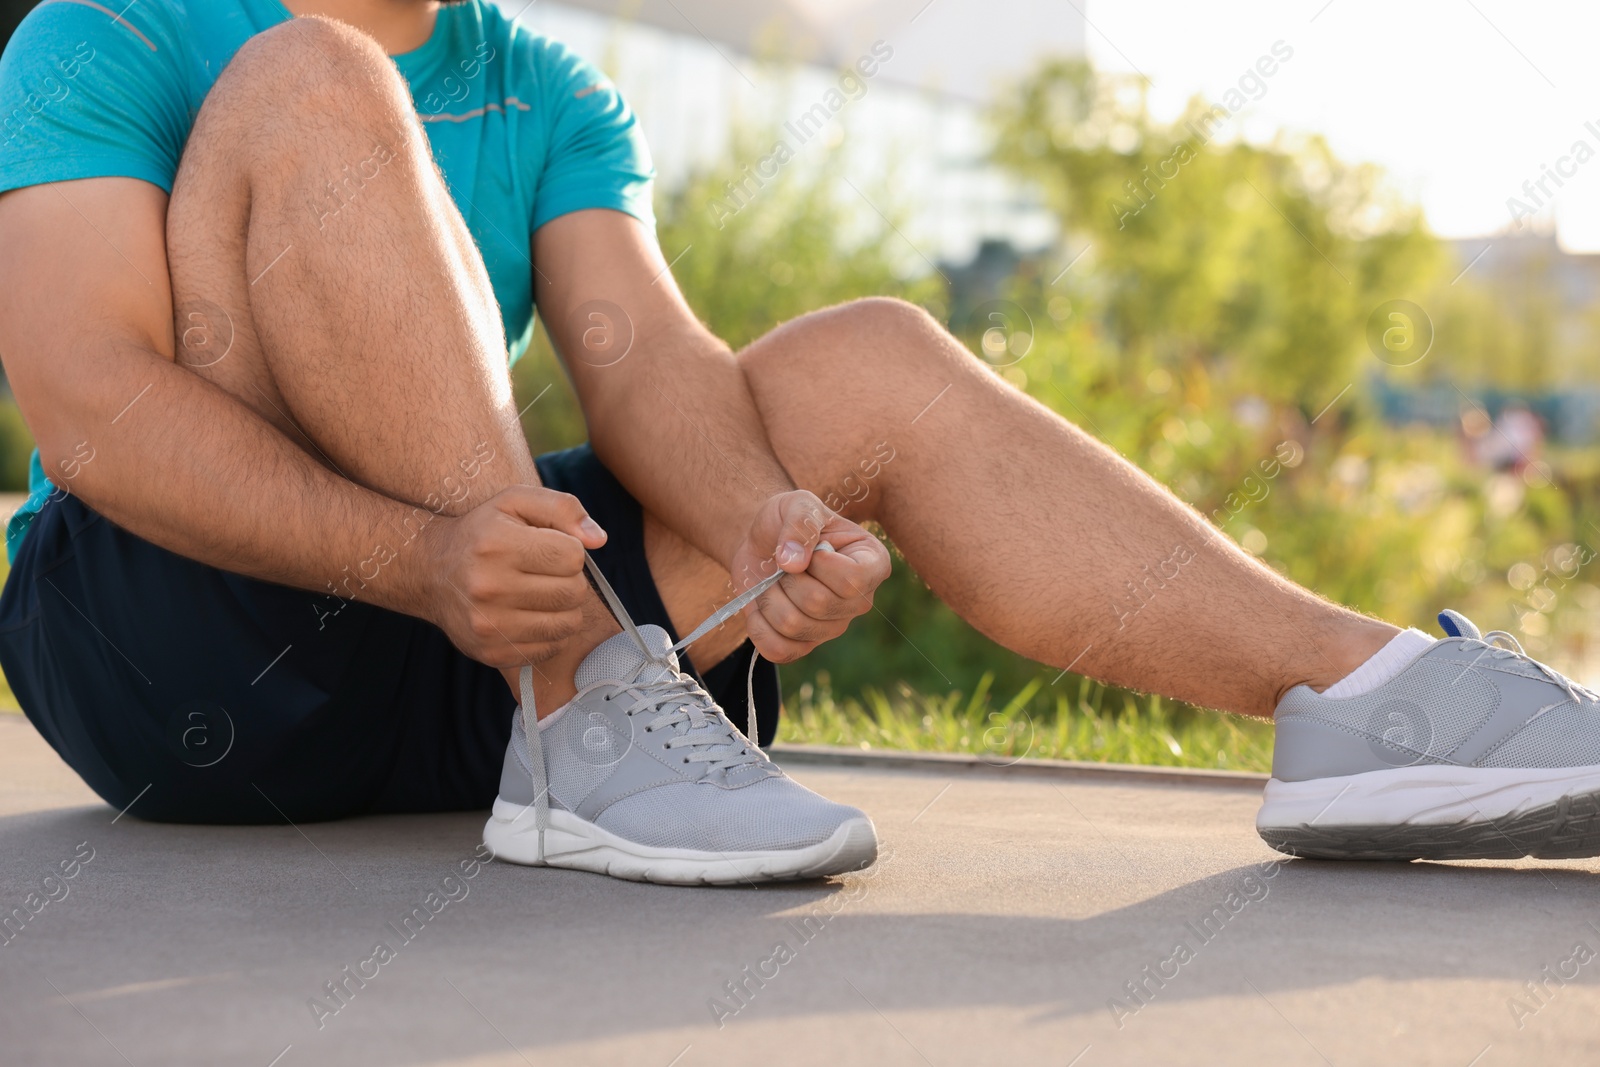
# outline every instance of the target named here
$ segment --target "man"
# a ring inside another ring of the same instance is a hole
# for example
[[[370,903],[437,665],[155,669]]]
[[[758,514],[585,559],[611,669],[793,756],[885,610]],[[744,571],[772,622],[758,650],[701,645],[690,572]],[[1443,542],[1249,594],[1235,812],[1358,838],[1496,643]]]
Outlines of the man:
[[[292,822],[358,813],[494,808],[485,836],[500,857],[662,881],[725,882],[826,875],[871,863],[876,839],[864,813],[828,802],[784,777],[738,729],[754,654],[785,663],[843,632],[890,570],[886,551],[859,523],[880,522],[931,588],[987,635],[1037,660],[1213,707],[1279,718],[1275,774],[1259,823],[1270,843],[1301,855],[1594,855],[1600,736],[1595,696],[1449,612],[1442,642],[1328,604],[1263,567],[1128,463],[998,379],[918,308],[871,299],[802,316],[735,355],[694,320],[651,237],[650,161],[630,111],[594,68],[483,4],[388,0],[143,0],[118,14],[91,0],[54,0],[32,12],[0,61],[4,130],[0,159],[0,355],[40,451],[30,503],[13,523],[14,568],[0,604],[0,664],[41,733],[107,802],[146,819]],[[527,341],[534,301],[581,399],[593,446],[533,460],[521,434],[504,361]],[[834,515],[817,500],[888,437],[896,449],[866,497]],[[776,567],[779,582],[689,650],[673,638]],[[765,672],[758,707],[768,737],[776,724],[776,680]],[[1140,612],[1115,610],[1129,582],[1142,589]]]

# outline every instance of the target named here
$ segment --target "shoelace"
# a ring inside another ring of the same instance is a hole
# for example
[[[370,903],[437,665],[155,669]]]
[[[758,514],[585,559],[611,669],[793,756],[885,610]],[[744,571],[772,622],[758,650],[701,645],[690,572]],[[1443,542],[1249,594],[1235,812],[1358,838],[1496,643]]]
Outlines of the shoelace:
[[[1586,699],[1591,702],[1600,702],[1600,695],[1573,681],[1552,668],[1528,655],[1514,635],[1502,630],[1493,630],[1482,635],[1481,641],[1492,652],[1511,655],[1531,665],[1564,690],[1574,703],[1581,703]],[[1508,642],[1510,647],[1495,645],[1496,640]]]
[[[687,723],[690,728],[667,745],[706,749],[702,752],[690,752],[684,762],[718,762],[731,766],[766,758],[755,754],[746,760],[747,749],[737,753],[715,751],[732,747],[712,730],[698,731],[713,720],[707,698],[694,678],[672,669],[668,657],[695,643],[775,585],[787,573],[779,569],[713,612],[687,636],[658,656],[650,650],[626,609],[592,557],[586,554],[585,568],[612,614],[646,658],[646,665],[654,664],[671,673],[671,677],[645,683],[636,680],[621,687],[637,700],[629,714],[642,707],[654,707],[660,712],[647,729]],[[532,683],[533,669],[530,663],[518,673],[527,759],[535,788],[534,813],[540,843],[539,852],[543,856],[543,835],[548,826],[548,778],[544,761]],[[759,654],[753,652],[747,679],[747,724],[744,736],[756,753],[760,753],[753,677]],[[834,551],[832,544],[819,541],[815,551]]]
[[[739,766],[762,762],[765,758],[757,747],[735,733],[720,729],[713,702],[692,676],[679,672],[648,682],[634,681],[620,685],[621,694],[608,694],[607,699],[617,699],[619,695],[634,697],[634,703],[625,710],[630,717],[642,710],[654,712],[644,732],[657,732],[680,726],[686,727],[662,746],[664,750],[691,750],[681,758],[683,763],[712,763],[716,769],[727,771]]]

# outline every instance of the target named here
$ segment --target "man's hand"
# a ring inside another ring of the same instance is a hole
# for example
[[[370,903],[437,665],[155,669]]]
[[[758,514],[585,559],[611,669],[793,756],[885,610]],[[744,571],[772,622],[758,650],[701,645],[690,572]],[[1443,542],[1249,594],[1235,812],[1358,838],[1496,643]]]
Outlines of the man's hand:
[[[777,663],[792,662],[822,643],[842,635],[851,619],[870,610],[875,589],[888,577],[892,566],[885,546],[863,528],[837,515],[809,492],[798,490],[772,496],[757,514],[750,531],[734,557],[732,572],[736,591],[742,591],[780,568],[789,575],[744,610],[748,633],[760,654]],[[827,541],[836,550],[831,553],[813,551],[820,541]]]
[[[781,568],[788,575],[745,610],[748,632],[762,656],[787,663],[844,631],[850,619],[871,609],[873,592],[891,571],[887,550],[865,530],[831,512],[811,493],[790,489],[794,482],[774,452],[736,355],[701,324],[683,298],[648,227],[619,212],[593,209],[561,216],[535,232],[533,261],[561,263],[561,271],[538,272],[536,296],[542,319],[573,380],[598,456],[641,505],[708,558],[729,564],[736,594]],[[742,521],[728,522],[728,516],[755,516],[741,541]],[[813,548],[822,539],[837,551],[814,556]]]
[[[572,495],[535,487],[514,485],[459,518],[441,516],[430,523],[421,614],[440,627],[466,656],[502,670],[549,658],[584,624],[580,606],[590,591],[584,571],[585,550],[602,546],[607,536]]]

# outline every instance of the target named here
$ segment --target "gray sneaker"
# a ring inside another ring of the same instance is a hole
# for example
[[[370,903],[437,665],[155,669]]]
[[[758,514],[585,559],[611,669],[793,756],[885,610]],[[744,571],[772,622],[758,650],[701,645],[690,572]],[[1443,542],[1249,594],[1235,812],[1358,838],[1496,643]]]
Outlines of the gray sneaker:
[[[1289,691],[1277,708],[1273,771],[1257,820],[1258,832],[1272,848],[1296,856],[1342,859],[1572,858],[1600,855],[1600,696],[1525,655],[1515,638],[1499,630],[1484,634],[1461,614],[1447,610],[1438,617],[1447,635],[1390,681],[1367,695],[1331,700],[1303,686]]]
[[[590,571],[625,630],[591,651],[576,673],[577,695],[567,705],[533,726],[531,668],[522,670],[523,699],[505,759],[499,793],[483,837],[497,858],[517,863],[582,869],[626,879],[681,884],[736,884],[827,876],[865,868],[876,859],[877,839],[871,820],[860,810],[829,801],[787,777],[725,714],[692,676],[680,672],[676,652],[711,628],[705,624],[677,647],[659,626],[636,627],[593,566]],[[771,584],[768,580],[712,617],[719,621]]]

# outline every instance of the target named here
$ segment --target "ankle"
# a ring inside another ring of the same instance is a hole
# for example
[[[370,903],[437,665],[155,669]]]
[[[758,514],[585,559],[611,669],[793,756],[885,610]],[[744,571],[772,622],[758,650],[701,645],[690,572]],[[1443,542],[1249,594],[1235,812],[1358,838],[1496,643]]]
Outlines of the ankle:
[[[1298,668],[1274,695],[1274,708],[1294,686],[1304,685],[1319,693],[1323,693],[1350,675],[1380,652],[1403,631],[1388,623],[1360,616],[1346,618],[1329,636],[1308,641],[1307,654]]]
[[[591,617],[583,631],[569,639],[556,654],[532,665],[535,712],[541,721],[571,701],[576,694],[574,678],[579,666],[594,648],[621,631],[621,627],[607,614],[603,619]],[[516,699],[521,702],[520,674],[522,667],[501,668],[501,673]]]
[[[555,667],[553,659],[531,665],[533,670],[534,704],[537,717],[540,721],[569,702],[577,692],[572,682],[573,670],[562,671]],[[517,702],[521,704],[520,667],[500,668],[501,674]],[[558,681],[564,678],[565,682]]]

